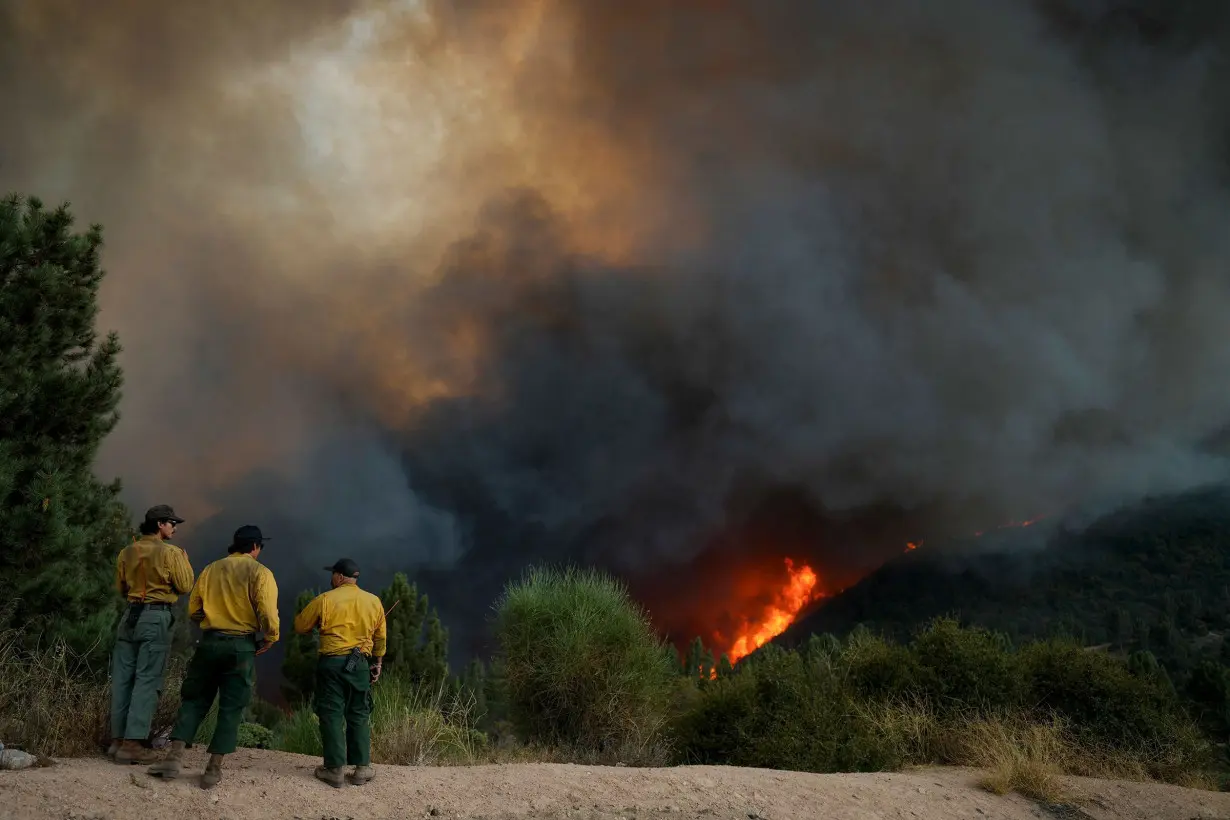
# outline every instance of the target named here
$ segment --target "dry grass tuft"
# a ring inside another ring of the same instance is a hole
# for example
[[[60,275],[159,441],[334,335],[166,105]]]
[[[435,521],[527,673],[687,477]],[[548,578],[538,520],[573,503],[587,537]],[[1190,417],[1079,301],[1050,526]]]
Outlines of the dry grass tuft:
[[[1049,803],[1060,803],[1065,797],[1062,777],[1068,769],[1073,750],[1060,723],[1054,722],[1047,724],[1030,724],[999,719],[971,720],[962,727],[965,764],[988,770],[979,783],[982,787],[996,794],[1018,793],[1026,797]]]
[[[871,702],[856,706],[856,715],[880,740],[898,749],[908,765],[945,765],[966,766],[985,770],[982,786],[998,795],[1013,792],[1052,804],[1063,800],[1063,776],[1082,776],[1143,782],[1158,780],[1193,788],[1217,789],[1216,780],[1194,767],[1192,759],[1181,751],[1165,751],[1145,748],[1110,750],[1080,742],[1063,721],[1055,718],[1042,721],[1023,714],[982,714],[972,711],[952,717],[940,717],[932,707],[921,701],[901,701],[885,703]]]
[[[29,650],[22,647],[15,632],[0,632],[0,739],[8,745],[17,746],[37,755],[52,757],[72,757],[97,753],[109,742],[110,686],[105,676],[88,667],[82,658],[73,654],[61,643]],[[168,670],[164,692],[154,719],[153,734],[167,731],[173,723],[178,705],[178,683],[182,670],[176,667]]]
[[[394,677],[377,684],[374,692],[372,720],[373,758],[376,762],[403,765],[468,765],[474,763],[485,740],[473,727],[476,703],[471,693],[447,693],[442,685],[428,692],[406,684]]]

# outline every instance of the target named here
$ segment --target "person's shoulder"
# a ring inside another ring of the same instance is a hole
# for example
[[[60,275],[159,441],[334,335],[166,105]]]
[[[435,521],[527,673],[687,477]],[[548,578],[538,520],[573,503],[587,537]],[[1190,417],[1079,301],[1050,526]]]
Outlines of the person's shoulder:
[[[373,604],[382,608],[383,608],[383,604],[379,596],[367,590],[360,589],[361,599],[370,604]]]
[[[186,557],[187,554],[185,550],[177,545],[167,541],[163,541],[162,544],[164,548],[176,554],[184,555]]]

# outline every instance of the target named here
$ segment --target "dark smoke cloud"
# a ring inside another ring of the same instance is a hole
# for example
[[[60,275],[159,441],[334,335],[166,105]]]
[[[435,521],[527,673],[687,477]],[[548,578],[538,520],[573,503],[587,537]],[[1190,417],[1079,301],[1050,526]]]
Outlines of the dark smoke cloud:
[[[1223,476],[1224,461],[1201,447],[1228,423],[1226,156],[1227,15],[1222,4],[1195,2],[726,2],[722,0],[549,2],[211,4],[188,13],[136,1],[90,12],[70,3],[10,3],[2,108],[22,118],[0,134],[0,182],[51,197],[69,197],[110,236],[106,322],[120,329],[127,348],[125,418],[100,469],[124,475],[135,507],[167,499],[200,507],[202,550],[250,518],[286,533],[287,588],[339,551],[423,576],[456,631],[470,636],[499,584],[529,561],[575,556],[631,576],[672,631],[698,629],[741,605],[732,570],[778,566],[785,555],[816,557],[839,582],[920,529],[959,529],[1060,509],[1073,500],[1180,488]],[[692,600],[668,606],[661,587],[686,569],[705,572]]]

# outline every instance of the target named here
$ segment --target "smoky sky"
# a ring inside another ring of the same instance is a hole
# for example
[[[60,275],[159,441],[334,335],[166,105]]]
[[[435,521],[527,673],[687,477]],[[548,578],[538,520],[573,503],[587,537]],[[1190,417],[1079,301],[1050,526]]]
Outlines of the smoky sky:
[[[190,7],[133,0],[87,8],[65,0],[16,0],[0,10],[1,187],[72,202],[81,220],[103,222],[107,239],[102,325],[118,330],[126,350],[123,419],[98,463],[101,476],[120,475],[133,508],[171,502],[189,522],[183,539],[200,567],[240,523],[257,523],[280,536],[268,554],[288,600],[338,554],[350,554],[380,577],[399,569],[421,577],[457,635],[476,635],[498,585],[533,561],[575,559],[610,567],[636,581],[671,630],[694,628],[662,589],[685,568],[712,567],[698,596],[714,624],[743,606],[717,576],[819,554],[827,567],[860,566],[923,525],[956,530],[1058,510],[1074,500],[1179,489],[1222,476],[1225,462],[1204,445],[1228,424],[1230,241],[1227,217],[1227,13],[1219,2],[909,0],[739,3],[720,0],[213,3]]]

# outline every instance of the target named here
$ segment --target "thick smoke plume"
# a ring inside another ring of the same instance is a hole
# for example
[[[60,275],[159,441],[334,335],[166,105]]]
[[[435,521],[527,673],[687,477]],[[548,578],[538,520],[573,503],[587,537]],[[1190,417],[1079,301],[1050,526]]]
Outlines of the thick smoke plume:
[[[1224,462],[1207,446],[1230,420],[1230,239],[1227,217],[1227,14],[1221,2],[906,0],[748,3],[731,0],[470,0],[466,2],[215,2],[190,8],[140,0],[86,6],[69,0],[14,0],[1,13],[0,186],[73,201],[81,218],[104,222],[109,242],[105,321],[126,343],[124,417],[99,470],[124,477],[134,507],[169,502],[200,527],[185,537],[203,564],[238,524],[253,521],[281,536],[268,555],[289,593],[326,559],[350,553],[374,571],[436,572],[433,590],[456,632],[472,633],[499,583],[531,560],[577,558],[617,568],[644,589],[667,629],[717,628],[754,573],[779,572],[784,555],[822,555],[821,572],[839,581],[919,529],[974,527],[1061,508],[1072,500],[1179,488],[1221,476]],[[667,606],[661,583],[691,566],[693,598]]]

